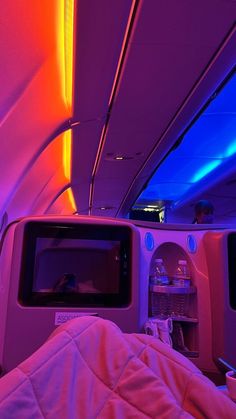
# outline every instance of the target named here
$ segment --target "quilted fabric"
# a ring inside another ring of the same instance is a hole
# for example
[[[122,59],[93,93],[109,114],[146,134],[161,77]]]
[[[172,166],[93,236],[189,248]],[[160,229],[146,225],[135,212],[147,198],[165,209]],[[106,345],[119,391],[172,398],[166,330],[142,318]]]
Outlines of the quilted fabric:
[[[225,395],[218,390],[191,362],[169,347],[151,336],[139,334],[123,334],[117,326],[111,322],[99,318],[86,316],[72,320],[57,328],[47,341],[39,350],[0,380],[0,419],[15,418],[54,418],[83,419],[100,418],[104,419],[123,418],[161,418],[165,419],[186,418],[236,418],[236,405]]]

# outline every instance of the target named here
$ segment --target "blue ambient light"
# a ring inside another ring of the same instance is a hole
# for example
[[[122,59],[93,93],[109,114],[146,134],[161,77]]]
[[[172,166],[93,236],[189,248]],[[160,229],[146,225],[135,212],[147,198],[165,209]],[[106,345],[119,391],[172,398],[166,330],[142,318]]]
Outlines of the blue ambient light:
[[[146,248],[148,251],[152,251],[154,247],[154,239],[152,233],[148,232],[145,235],[145,244]]]
[[[190,253],[195,253],[197,250],[197,243],[195,237],[193,235],[189,234],[187,237],[187,247]]]
[[[147,206],[149,204],[158,201],[168,203],[175,206],[181,199],[186,198],[191,194],[191,188],[195,188],[198,183],[203,182],[207,176],[209,184],[215,180],[216,173],[219,179],[223,172],[222,167],[230,169],[236,162],[236,72],[233,75],[210,102],[198,118],[185,134],[182,141],[179,146],[170,153],[157,169],[148,183],[146,188],[143,190],[135,204]]]
[[[213,171],[215,168],[221,164],[222,160],[214,160],[212,161],[206,165],[200,168],[200,170],[193,176],[192,181],[193,182],[197,182],[204,177],[209,173]]]
[[[225,157],[230,157],[236,153],[236,140],[234,140],[229,146],[226,150]]]

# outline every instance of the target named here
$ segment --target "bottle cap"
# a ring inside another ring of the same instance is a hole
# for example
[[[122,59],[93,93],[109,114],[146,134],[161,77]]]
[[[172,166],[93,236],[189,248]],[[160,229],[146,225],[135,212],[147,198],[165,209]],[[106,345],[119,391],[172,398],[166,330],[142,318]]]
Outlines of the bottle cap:
[[[181,265],[186,265],[187,263],[187,261],[185,260],[180,260],[177,262]]]

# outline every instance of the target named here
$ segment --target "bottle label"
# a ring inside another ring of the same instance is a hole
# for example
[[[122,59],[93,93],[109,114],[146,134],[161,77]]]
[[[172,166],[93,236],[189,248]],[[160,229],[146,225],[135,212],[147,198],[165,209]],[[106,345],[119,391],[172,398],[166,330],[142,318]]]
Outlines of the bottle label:
[[[185,278],[181,278],[175,277],[174,279],[173,277],[172,284],[175,286],[184,287],[188,287],[192,284],[191,283],[190,279]]]

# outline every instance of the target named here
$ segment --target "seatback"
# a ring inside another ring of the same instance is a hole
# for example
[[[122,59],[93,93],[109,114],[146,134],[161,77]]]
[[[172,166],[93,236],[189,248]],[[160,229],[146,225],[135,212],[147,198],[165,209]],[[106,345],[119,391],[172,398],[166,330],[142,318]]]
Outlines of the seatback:
[[[139,268],[139,258],[140,250],[138,230],[130,223],[123,221],[89,217],[66,217],[48,216],[46,217],[31,217],[25,218],[14,224],[8,229],[3,242],[0,269],[1,278],[0,291],[0,363],[5,372],[9,371],[35,351],[47,338],[58,325],[74,317],[91,314],[105,318],[114,322],[125,332],[140,332],[147,317],[147,303],[141,296],[141,290]],[[71,293],[54,292],[53,285],[55,278],[71,269],[79,279],[79,290]],[[59,228],[67,231],[66,236],[59,239],[54,234],[54,230]],[[70,231],[75,235],[69,238]],[[54,236],[50,237],[52,230]],[[52,281],[55,271],[56,275]]]

